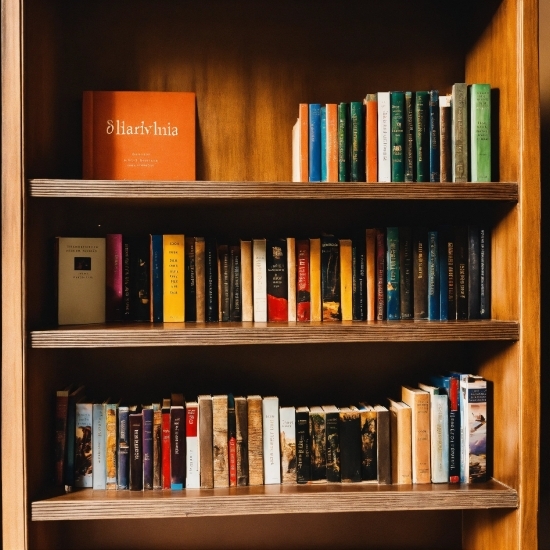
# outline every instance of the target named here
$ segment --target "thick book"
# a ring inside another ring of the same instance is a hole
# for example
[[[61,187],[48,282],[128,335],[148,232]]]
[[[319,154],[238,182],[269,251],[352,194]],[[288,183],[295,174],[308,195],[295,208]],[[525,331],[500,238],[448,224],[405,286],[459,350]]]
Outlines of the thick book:
[[[414,320],[428,319],[428,229],[421,227],[413,229],[413,274]]]
[[[153,477],[154,455],[153,425],[154,421],[154,412],[151,405],[142,407],[143,426],[142,442],[143,450],[143,490],[153,490]]]
[[[375,319],[379,321],[386,319],[387,310],[386,309],[386,243],[385,228],[377,228],[375,235],[376,242],[375,263],[376,261],[375,274],[376,279],[375,282],[376,286],[375,295],[376,304],[375,309]]]
[[[162,412],[160,403],[152,403],[153,413],[153,489],[162,489]]]
[[[326,104],[326,182],[338,182],[338,105],[335,103]]]
[[[200,487],[204,489],[209,489],[214,487],[213,461],[213,420],[212,395],[199,395],[197,400],[198,404],[199,433]]]
[[[376,314],[377,310],[376,306],[377,302],[377,287],[376,264],[376,244],[377,240],[376,238],[377,230],[374,228],[367,228],[365,234],[366,232],[366,288],[367,320],[372,321],[377,318]]]
[[[429,182],[440,182],[440,136],[439,113],[439,94],[438,90],[431,90],[429,93],[429,104],[428,102],[429,113]]]
[[[58,237],[56,241],[57,259],[57,303],[58,309],[57,316],[59,325],[105,323],[106,289],[106,238],[78,238]]]
[[[480,319],[480,231],[478,226],[468,226],[468,319]]]
[[[71,389],[70,387],[63,390],[57,390],[56,395],[55,426],[55,485],[60,486],[65,485],[64,480],[65,458],[67,435],[67,425],[69,405],[69,396]]]
[[[267,310],[267,321],[272,322],[281,322],[288,321],[288,294],[287,249],[287,243],[286,239],[268,239],[266,246],[266,270]]]
[[[195,237],[185,237],[185,274],[184,279],[185,281],[184,318],[186,322],[197,322],[197,306],[196,302],[197,288],[196,274],[195,253]]]
[[[119,321],[122,319],[123,305],[123,263],[122,234],[106,234],[106,274],[105,278],[106,290],[105,317],[106,321]]]
[[[342,316],[341,307],[340,268],[340,256],[339,241],[336,237],[329,235],[321,236],[321,285],[322,307],[322,321],[332,321],[341,320]]]
[[[439,98],[439,123],[440,145],[440,182],[452,182],[452,133],[451,126],[452,122],[451,115],[451,95],[441,95]]]
[[[320,104],[314,103],[309,105],[309,182],[321,182],[321,108]]]
[[[150,293],[151,289],[150,282],[150,236],[145,234],[123,235],[124,277],[124,313],[123,317],[125,320],[140,321],[150,321],[151,317],[150,303],[151,299]]]
[[[464,83],[457,83],[452,85],[452,91],[451,108],[452,112],[451,116],[452,124],[451,128],[452,142],[452,182],[464,182],[468,181],[468,108],[467,85]]]
[[[341,312],[341,319],[345,321],[349,321],[353,320],[353,264],[352,239],[339,239],[340,273],[340,290]]]
[[[399,256],[400,310],[400,316],[402,320],[409,320],[414,318],[413,286],[413,236],[411,227],[399,227]]]
[[[366,273],[366,245],[364,237],[357,236],[352,239],[352,319],[355,321],[364,321],[367,317],[367,296]]]
[[[378,182],[391,182],[391,105],[390,92],[378,92],[377,96],[378,110]]]
[[[217,244],[215,238],[206,238],[205,243],[205,322],[218,322],[218,272],[217,249]]]
[[[454,257],[454,266],[455,274],[454,278],[455,292],[456,316],[456,320],[464,320],[468,318],[468,305],[469,301],[468,276],[469,251],[468,246],[468,226],[455,226]]]
[[[242,322],[251,322],[254,320],[253,307],[253,283],[252,240],[240,240],[240,257],[241,273],[241,296]]]
[[[376,481],[378,473],[377,460],[377,414],[373,407],[361,402],[357,408],[360,416],[361,436],[361,479],[364,481]]]
[[[237,486],[247,486],[249,482],[248,451],[248,407],[247,398],[238,396],[234,398],[235,400],[236,438],[236,455],[237,459],[236,468]]]
[[[310,295],[310,321],[322,321],[322,306],[321,283],[321,238],[311,238],[309,241],[310,248],[309,271]]]
[[[296,243],[296,320],[299,322],[305,322],[310,321],[310,308],[311,304],[310,299],[310,243],[309,239],[299,239]]]
[[[400,305],[400,260],[399,256],[400,252],[399,231],[399,227],[387,227],[386,232],[386,316],[387,320],[401,320]]]
[[[225,244],[218,244],[218,265],[219,305],[220,311],[218,320],[222,322],[228,322],[230,319],[230,266],[229,247]]]
[[[326,182],[327,180],[327,168],[326,161],[327,163],[326,154],[326,105],[321,105],[320,110],[321,137],[321,180],[319,181]]]
[[[339,408],[339,434],[340,456],[340,479],[342,483],[352,483],[361,481],[361,424],[359,411],[346,407]]]
[[[295,407],[291,406],[280,407],[279,412],[280,436],[281,470],[281,484],[294,484],[297,482],[296,473],[297,462],[296,457],[296,420]]]
[[[326,482],[327,451],[326,430],[326,415],[321,406],[310,407],[309,418],[310,451],[311,469],[311,482],[318,483]]]
[[[309,408],[305,406],[296,407],[296,424],[295,428],[296,432],[296,480],[298,484],[308,484],[311,480],[310,440],[309,437]]]
[[[205,305],[206,307],[205,296],[206,283],[205,274],[205,241],[204,237],[195,237],[195,265],[196,287],[196,322],[205,323]]]
[[[350,106],[350,182],[360,182],[365,181],[365,167],[364,163],[365,157],[365,119],[363,105],[362,101],[351,101]]]
[[[214,487],[229,487],[229,466],[228,443],[228,395],[214,395],[212,398],[213,439],[213,465]]]
[[[200,464],[198,432],[199,417],[198,402],[192,401],[186,403],[186,428],[185,432],[186,438],[186,480],[185,484],[186,488],[193,488],[197,489],[201,487],[200,478]]]
[[[407,485],[412,483],[412,439],[411,424],[412,420],[411,407],[402,401],[396,401],[389,399],[389,404],[391,428],[391,454],[392,476],[392,483],[400,485]]]
[[[338,182],[345,182],[349,181],[350,175],[349,141],[349,103],[339,103],[338,106]]]
[[[229,294],[230,300],[229,320],[237,322],[242,321],[242,288],[241,265],[241,255],[240,244],[229,244],[229,251],[230,277],[230,290]]]
[[[267,322],[267,282],[266,259],[266,250],[267,248],[266,239],[254,239],[252,252],[253,258],[253,298],[254,302],[253,306],[254,322]]]
[[[162,420],[162,452],[161,481],[162,489],[171,489],[171,408],[171,402],[170,398],[164,398],[162,404],[161,410]]]
[[[279,416],[279,398],[274,396],[263,397],[262,405],[263,452],[264,466],[264,484],[268,485],[281,483],[281,466]]]
[[[151,300],[150,309],[151,322],[163,322],[164,317],[163,310],[164,297],[163,286],[163,270],[164,266],[163,255],[163,235],[150,235],[150,249],[151,265],[150,284],[151,288],[150,293]]]
[[[402,401],[411,407],[411,439],[412,461],[412,483],[416,484],[431,483],[431,472],[430,453],[431,449],[430,430],[430,397],[429,393],[419,389],[406,386],[402,386]]]
[[[129,459],[129,490],[134,491],[139,491],[143,490],[143,417],[141,412],[133,412],[129,414],[129,436],[130,440]]]
[[[309,182],[309,105],[306,103],[299,103],[300,145],[300,154],[299,158],[300,174],[300,182]]]
[[[404,127],[405,132],[404,141],[404,182],[415,182],[415,135],[415,97],[414,92],[408,91],[405,94],[405,104]]]
[[[373,407],[376,413],[376,424],[377,430],[376,434],[377,440],[377,479],[379,484],[392,484],[391,455],[391,423],[389,410],[384,405],[374,405]]]
[[[478,182],[491,182],[491,89],[490,84],[485,84],[475,83],[470,86],[470,141],[471,153],[470,157],[471,175],[471,181]]]
[[[264,484],[264,477],[263,473],[264,469],[263,448],[262,407],[262,397],[258,395],[252,395],[247,397],[248,409],[248,453],[249,475],[249,484],[252,486]]]
[[[120,490],[129,489],[129,458],[130,446],[129,415],[129,406],[120,406],[118,410],[118,426],[117,459],[117,489]]]
[[[440,320],[441,316],[441,311],[440,306],[441,302],[440,295],[440,277],[439,268],[440,270],[439,254],[438,231],[429,231],[428,234],[428,320]]]
[[[321,407],[325,413],[326,421],[325,420],[326,432],[326,477],[328,482],[341,482],[340,452],[339,431],[339,420],[340,410],[334,405],[326,405]]]
[[[170,447],[171,483],[170,488],[173,490],[182,490],[185,486],[185,470],[186,456],[185,433],[185,407],[183,395],[172,393],[171,397],[170,420]]]
[[[287,313],[288,321],[293,323],[297,321],[296,314],[296,241],[294,237],[289,237],[286,239],[287,245],[287,292],[288,298]]]
[[[491,319],[491,233],[489,228],[481,226],[480,229],[480,258],[479,262],[480,280],[480,319]]]
[[[106,434],[105,407],[106,403],[94,403],[92,407],[93,422],[92,429],[92,440],[93,446],[92,450],[93,466],[92,486],[94,490],[106,490],[106,464],[105,460],[106,456]]]
[[[377,94],[367,94],[364,101],[365,105],[365,115],[366,119],[365,128],[365,144],[366,182],[370,183],[374,183],[378,181],[378,107]]]
[[[93,414],[92,403],[76,403],[75,432],[75,467],[74,486],[78,488],[92,487],[93,483],[93,445],[92,441],[93,419]]]
[[[237,452],[236,421],[235,400],[233,394],[228,394],[227,399],[227,430],[228,458],[229,480],[229,486],[237,486]]]
[[[391,109],[391,169],[392,173],[391,182],[405,182],[405,158],[404,154],[405,148],[405,118],[406,114],[405,107],[405,96],[404,92],[399,91],[395,91],[390,93]]]
[[[429,176],[430,168],[429,164],[430,152],[429,125],[429,93],[426,91],[417,91],[415,94],[415,136],[416,182],[426,182],[430,180]]]
[[[189,181],[195,179],[195,92],[124,91],[84,91],[83,96],[82,118],[83,140],[83,179],[116,180],[156,180]]]
[[[163,260],[164,264],[163,275],[163,310],[164,322],[183,322],[185,319],[185,236],[182,234],[165,234],[163,237]]]

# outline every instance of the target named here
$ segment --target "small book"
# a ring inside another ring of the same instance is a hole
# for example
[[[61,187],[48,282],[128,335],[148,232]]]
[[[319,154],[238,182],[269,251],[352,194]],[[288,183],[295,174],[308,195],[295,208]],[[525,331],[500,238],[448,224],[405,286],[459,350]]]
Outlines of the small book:
[[[204,237],[195,237],[195,263],[196,285],[196,322],[204,323],[206,319],[206,301],[205,297],[206,285],[205,244],[206,245]]]
[[[247,397],[248,409],[248,452],[249,474],[249,483],[251,486],[264,484],[263,438],[262,417],[262,398],[258,395],[252,395]]]
[[[142,424],[143,432],[142,436],[143,462],[143,490],[153,490],[153,476],[154,456],[153,433],[154,412],[152,406],[142,406]]]
[[[400,266],[399,255],[400,251],[399,232],[399,227],[387,227],[386,232],[386,316],[387,320],[401,320],[400,305]]]
[[[429,171],[430,175],[429,180],[431,182],[440,182],[440,136],[439,113],[439,94],[438,90],[431,90],[429,93],[429,101],[428,105],[429,113]]]
[[[326,452],[327,456],[326,463],[326,476],[328,482],[341,482],[341,476],[340,450],[339,431],[339,422],[340,410],[334,405],[325,405],[322,408],[325,413],[326,423]]]
[[[287,249],[287,243],[286,239],[268,239],[266,246],[266,267],[267,313],[267,321],[272,322],[283,322],[288,321],[288,294]]]
[[[481,226],[480,231],[480,260],[479,264],[480,274],[480,319],[491,319],[491,232],[489,228]]]
[[[362,101],[351,101],[350,106],[350,182],[360,182],[365,181],[365,119],[363,105]]]
[[[76,403],[75,432],[75,469],[74,486],[78,488],[93,487],[93,454],[92,432],[93,426],[93,414],[92,403]]]
[[[296,322],[296,307],[297,303],[296,294],[296,243],[294,237],[289,237],[286,239],[287,243],[287,284],[288,288],[287,292],[288,298],[288,308],[287,317],[289,322]]]
[[[247,486],[249,482],[248,449],[248,403],[246,397],[235,397],[236,438],[236,450],[237,462],[236,466],[237,486]]]
[[[267,282],[266,259],[266,239],[254,239],[252,252],[253,258],[253,297],[254,301],[253,308],[255,322],[267,322]]]
[[[216,240],[208,237],[205,241],[205,318],[206,322],[218,322],[218,302],[219,298],[218,293],[218,268],[217,245]]]
[[[309,104],[309,182],[320,182],[321,181],[321,108],[320,104],[313,103],[315,104]]]
[[[402,320],[409,320],[414,318],[414,310],[413,291],[414,287],[413,280],[413,240],[411,227],[399,227],[399,267],[400,295],[400,315]]]
[[[430,153],[429,126],[429,93],[426,91],[417,91],[415,95],[415,129],[416,161],[416,182],[423,182],[429,181],[429,173],[430,167],[429,163]]]
[[[162,404],[161,410],[162,420],[162,464],[161,468],[162,476],[162,489],[171,489],[171,463],[170,465],[171,457],[171,402],[170,398],[164,398]]]
[[[365,147],[366,173],[366,182],[370,183],[374,183],[378,181],[378,109],[377,94],[367,94],[364,101],[365,105],[366,129],[366,143]]]
[[[251,322],[254,320],[253,305],[253,284],[252,251],[252,241],[248,240],[240,240],[241,266],[241,284],[242,306],[242,322]]]
[[[214,395],[212,398],[213,438],[213,459],[214,487],[229,487],[229,482],[228,438],[228,395]]]
[[[183,322],[185,319],[185,236],[182,234],[165,234],[163,237],[163,259],[164,263],[163,276],[163,291],[164,295],[163,308],[164,322]]]
[[[411,424],[412,420],[411,411],[411,407],[402,401],[395,401],[388,398],[391,418],[391,453],[392,475],[392,483],[400,485],[407,485],[412,483],[412,453]]]
[[[377,96],[378,108],[378,182],[391,182],[391,107],[390,92],[378,92]]]
[[[288,407],[280,407],[279,411],[280,429],[281,474],[281,484],[295,484],[297,481],[296,436],[296,420],[295,407],[290,406]]]
[[[185,486],[185,462],[186,456],[185,433],[185,407],[183,395],[172,393],[171,396],[170,419],[170,449],[171,453],[170,457],[171,473],[171,490],[182,490]]]
[[[151,322],[163,322],[164,317],[163,310],[164,297],[163,286],[163,270],[164,266],[163,255],[163,235],[150,235],[150,246],[151,266],[150,283],[151,287],[150,294],[151,299],[150,310]]]
[[[341,483],[346,483],[361,482],[361,424],[359,411],[346,407],[339,408],[339,434]]]
[[[436,231],[429,231],[428,234],[428,320],[440,320],[441,316],[440,303],[441,305],[440,294],[440,275],[438,232]]]
[[[404,182],[415,182],[415,123],[415,97],[414,92],[408,91],[405,94],[405,107],[404,124],[405,128],[404,145]]]
[[[339,240],[333,236],[326,235],[321,238],[321,284],[322,306],[322,321],[330,321],[341,320],[342,316],[341,311],[340,269],[340,259]]]
[[[199,468],[200,474],[200,487],[206,489],[214,487],[213,460],[213,419],[212,396],[208,395],[198,395],[198,405],[199,435],[199,454],[200,464]]]
[[[310,447],[311,471],[311,482],[318,483],[326,482],[327,478],[327,452],[326,429],[326,415],[321,406],[312,406],[309,411],[309,425]]]
[[[160,403],[152,403],[153,413],[153,489],[162,489],[162,412]]]
[[[322,321],[322,308],[321,285],[321,238],[311,238],[309,241],[310,248],[309,271],[310,295],[310,321]]]
[[[439,122],[440,144],[440,182],[452,182],[452,149],[451,120],[451,95],[441,95],[439,98]]]
[[[298,322],[305,322],[310,321],[310,241],[307,239],[301,239],[296,242],[296,305],[296,318]]]
[[[377,230],[373,228],[366,229],[366,285],[367,321],[374,321],[377,317],[376,313],[377,295],[376,257],[376,244],[377,240],[376,235]]]
[[[338,182],[338,105],[335,103],[330,103],[326,105],[326,179],[327,182]]]
[[[471,155],[470,159],[471,165],[471,181],[478,182],[491,182],[491,88],[489,84],[485,84],[475,83],[470,86],[470,137]]]
[[[196,298],[197,292],[196,270],[195,257],[195,237],[185,237],[185,273],[184,277],[185,285],[185,296],[184,303],[185,305],[184,318],[186,322],[197,322],[197,316]]]
[[[396,91],[390,93],[391,109],[391,167],[392,173],[391,182],[405,182],[405,159],[404,155],[405,147],[405,118],[406,114],[405,107],[405,96],[404,92]]]
[[[106,294],[105,315],[106,321],[119,321],[122,319],[123,305],[123,263],[122,234],[106,234],[106,274],[105,278],[106,290]]]
[[[413,272],[414,320],[428,319],[428,229],[420,227],[413,230]]]
[[[192,488],[197,489],[201,487],[200,473],[199,436],[198,428],[199,422],[199,416],[198,401],[186,402],[186,428],[185,432],[186,438],[186,480],[185,484],[186,488]]]
[[[130,446],[129,415],[129,406],[120,406],[118,410],[118,431],[117,454],[117,489],[120,490],[129,489],[129,454]]]
[[[376,413],[376,423],[377,431],[376,435],[377,465],[377,479],[379,484],[392,484],[391,455],[391,429],[390,412],[384,405],[376,405],[372,407]]]
[[[468,319],[480,319],[480,297],[481,293],[480,288],[480,231],[478,226],[468,226]]]
[[[296,407],[296,480],[298,484],[308,484],[311,480],[310,440],[309,435],[309,408],[304,406]]]
[[[106,430],[105,407],[106,403],[94,403],[92,407],[93,422],[92,433],[93,450],[92,448],[93,467],[92,486],[94,490],[106,490]]]
[[[353,264],[352,239],[339,239],[340,274],[341,319],[345,321],[349,321],[353,320]]]
[[[130,438],[129,459],[129,489],[132,491],[139,491],[143,490],[143,417],[141,413],[135,412],[129,413],[129,434]]]
[[[339,103],[338,106],[338,182],[345,182],[349,181],[350,173],[349,142],[349,103]]]
[[[281,483],[281,460],[279,438],[280,438],[279,417],[279,398],[272,396],[268,397],[264,397],[262,401],[263,450],[264,468],[264,484],[268,485]]]
[[[451,114],[452,123],[451,127],[452,143],[452,182],[464,182],[468,181],[468,108],[467,85],[464,83],[457,83],[452,85]]]
[[[361,440],[361,479],[364,481],[376,481],[378,476],[377,457],[377,414],[373,407],[361,402],[357,408],[360,416]]]

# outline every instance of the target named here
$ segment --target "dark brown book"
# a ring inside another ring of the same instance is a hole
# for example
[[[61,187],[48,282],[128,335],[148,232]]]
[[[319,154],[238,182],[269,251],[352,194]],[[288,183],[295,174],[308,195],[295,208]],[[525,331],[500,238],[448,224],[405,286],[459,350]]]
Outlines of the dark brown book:
[[[197,282],[195,256],[196,250],[194,237],[185,237],[185,298],[184,302],[185,312],[185,322],[197,322]]]
[[[333,405],[322,406],[326,416],[326,451],[327,455],[326,466],[326,474],[328,482],[340,482],[341,478],[339,431],[339,409]]]
[[[392,484],[391,448],[391,423],[390,412],[385,406],[379,405],[373,406],[377,416],[377,478],[379,484]]]
[[[310,438],[309,440],[309,408],[304,406],[296,408],[296,437],[297,483],[304,484],[311,482]]]
[[[130,449],[129,486],[130,491],[139,491],[143,489],[143,417],[141,413],[133,413],[129,415],[130,439]]]
[[[230,297],[230,321],[235,321],[237,322],[242,320],[242,295],[241,272],[241,253],[239,244],[229,245],[230,279],[229,293]]]
[[[339,429],[340,451],[341,479],[342,483],[361,482],[361,427],[359,411],[346,407],[341,407],[339,414]]]
[[[341,304],[340,265],[340,249],[339,240],[333,236],[326,235],[321,237],[321,286],[322,308],[322,321],[336,321],[342,319]]]
[[[326,415],[321,406],[310,407],[309,419],[310,441],[311,473],[311,481],[315,483],[327,482],[327,451],[326,428]]]
[[[244,397],[235,397],[236,434],[237,466],[237,486],[247,486],[249,481],[248,454],[248,410],[247,399]]]

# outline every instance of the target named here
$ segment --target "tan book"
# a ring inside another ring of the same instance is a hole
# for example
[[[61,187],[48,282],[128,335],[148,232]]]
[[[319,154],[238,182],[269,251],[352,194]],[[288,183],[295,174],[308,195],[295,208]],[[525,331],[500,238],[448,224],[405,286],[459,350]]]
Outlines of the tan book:
[[[392,480],[394,484],[412,484],[412,460],[411,437],[411,408],[403,402],[389,399],[391,434],[391,454]]]
[[[208,395],[198,395],[199,417],[199,451],[200,473],[200,488],[214,488],[213,454],[214,443],[213,440],[213,417],[212,396]]]
[[[242,322],[252,322],[254,310],[253,307],[253,286],[252,263],[252,242],[248,240],[240,240],[241,256],[241,275],[242,297]]]
[[[296,322],[296,255],[295,238],[290,236],[287,240],[287,270],[288,292],[288,322]]]
[[[203,237],[195,237],[195,265],[196,287],[196,322],[205,322],[205,290],[206,286],[205,277],[205,241]]]
[[[247,398],[248,408],[248,448],[249,470],[249,485],[263,485],[264,481],[263,470],[263,445],[262,422],[262,398],[258,395],[254,395]]]
[[[311,304],[310,309],[310,321],[322,321],[322,315],[321,282],[321,242],[320,238],[310,238],[310,300]]]
[[[376,317],[375,314],[375,306],[376,302],[375,298],[376,288],[376,230],[373,228],[366,230],[366,277],[367,311],[367,321],[374,321]]]
[[[228,419],[227,410],[228,400],[227,395],[215,395],[212,397],[213,439],[213,459],[214,487],[229,487],[229,482],[228,444]]]
[[[340,239],[339,243],[340,245],[340,287],[341,294],[340,298],[342,318],[343,321],[349,321],[353,320],[353,285],[352,262],[352,243],[351,239]]]
[[[418,484],[427,483],[431,483],[430,444],[430,396],[428,392],[407,386],[402,386],[402,401],[411,407],[411,441],[412,463],[412,482]]]
[[[248,454],[248,406],[246,397],[235,397],[236,436],[237,466],[237,486],[247,486],[249,481]]]

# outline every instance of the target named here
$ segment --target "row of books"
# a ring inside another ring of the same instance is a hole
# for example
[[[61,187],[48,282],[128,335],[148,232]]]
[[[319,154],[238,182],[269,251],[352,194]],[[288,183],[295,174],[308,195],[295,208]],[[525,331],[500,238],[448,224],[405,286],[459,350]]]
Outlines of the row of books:
[[[487,479],[486,457],[487,383],[479,376],[456,374],[434,377],[431,385],[419,384],[418,388],[403,385],[401,401],[389,399],[389,407],[360,403],[355,406],[281,407],[277,397],[217,395],[200,395],[196,401],[186,402],[182,394],[174,394],[163,402],[137,408],[109,402],[97,403],[86,402],[82,388],[57,392],[56,431],[56,483],[67,487],[90,487],[100,490],[132,490],[204,488],[252,485],[339,482],[347,483],[368,482],[387,484],[480,482]]]
[[[440,95],[438,90],[422,91],[396,91],[367,94],[365,100],[336,104],[304,103],[299,105],[299,116],[293,128],[293,181],[312,182],[491,182],[491,88],[489,84],[473,84],[457,83],[452,86],[452,94]]]
[[[199,237],[187,237],[182,234],[129,236],[111,233],[105,238],[58,238],[58,324],[80,324],[120,320],[163,322],[227,322],[231,321],[284,322],[423,319],[444,320],[490,318],[490,234],[486,228],[474,226],[451,226],[430,230],[425,227],[393,227],[368,229],[359,237],[343,238],[329,235],[308,239],[291,238],[242,240],[229,244]]]

